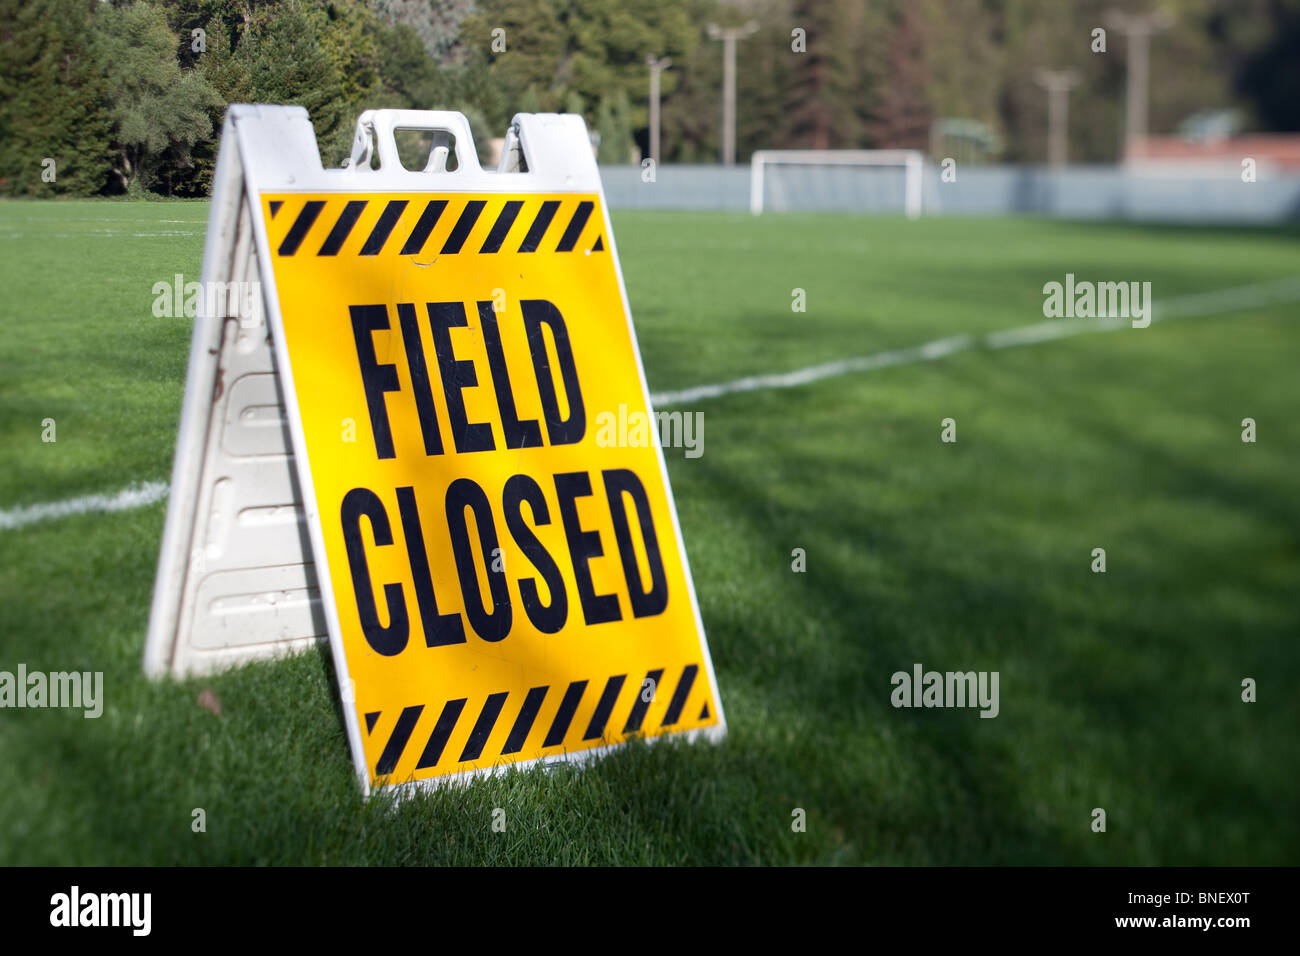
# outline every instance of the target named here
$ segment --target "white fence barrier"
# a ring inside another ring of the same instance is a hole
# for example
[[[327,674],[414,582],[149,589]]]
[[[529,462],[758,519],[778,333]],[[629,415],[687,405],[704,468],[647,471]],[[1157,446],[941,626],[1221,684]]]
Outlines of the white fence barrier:
[[[938,166],[926,162],[921,177],[922,215],[1033,215],[1077,219],[1114,219],[1156,222],[1270,224],[1300,221],[1300,176],[1279,176],[1248,183],[1229,175],[1196,178],[1139,173],[1116,166],[1073,166],[1058,170],[1044,167],[974,166],[957,168],[955,181],[943,182]],[[612,208],[751,211],[753,201],[751,168],[747,166],[663,165],[649,178],[646,170],[635,166],[602,167],[607,198]],[[905,209],[906,175],[899,165],[876,168],[791,166],[784,168],[780,208],[790,212],[809,211],[901,215]],[[770,196],[765,195],[764,210],[775,209]]]

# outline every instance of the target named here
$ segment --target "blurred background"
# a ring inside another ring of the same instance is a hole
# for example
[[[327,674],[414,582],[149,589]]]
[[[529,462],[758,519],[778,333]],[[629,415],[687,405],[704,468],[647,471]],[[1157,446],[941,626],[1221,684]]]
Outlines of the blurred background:
[[[749,163],[756,150],[909,149],[924,156],[922,203],[927,213],[1042,212],[1081,216],[1275,220],[1300,214],[1300,1],[1294,0],[1060,0],[630,0],[165,0],[131,3],[78,0],[4,0],[0,5],[0,190],[11,195],[207,195],[223,111],[232,102],[295,103],[309,109],[326,165],[342,165],[359,111],[379,107],[453,108],[468,115],[483,161],[492,162],[514,112],[565,111],[585,115],[614,206],[748,208],[749,175],[716,168]],[[792,168],[774,165],[762,190],[764,208],[896,211],[905,188],[900,168]],[[643,160],[657,160],[656,190],[644,189]],[[51,182],[33,155],[56,159],[58,178]],[[1247,157],[1255,190],[1239,189]],[[945,158],[962,174],[941,179]]]

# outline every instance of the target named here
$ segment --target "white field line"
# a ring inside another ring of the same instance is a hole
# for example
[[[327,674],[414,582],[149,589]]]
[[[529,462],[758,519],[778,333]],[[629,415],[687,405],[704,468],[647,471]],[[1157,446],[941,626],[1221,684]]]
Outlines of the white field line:
[[[43,520],[93,512],[110,512],[126,510],[149,505],[161,500],[168,495],[168,485],[164,482],[151,481],[135,485],[114,494],[96,494],[54,502],[42,503],[0,511],[0,530],[13,529]]]
[[[939,358],[969,348],[973,341],[967,334],[923,344],[919,346],[883,352],[872,355],[836,360],[784,373],[757,375],[722,383],[699,386],[675,392],[651,394],[651,402],[656,407],[685,404],[734,393],[795,387],[831,377]]]
[[[730,394],[770,389],[791,388],[842,375],[938,359],[980,345],[991,350],[1056,340],[1078,334],[1116,330],[1132,326],[1129,319],[1056,319],[986,334],[981,340],[965,334],[907,348],[832,361],[787,372],[752,376],[736,380],[650,395],[654,407],[680,405]],[[1300,300],[1300,276],[1178,297],[1153,304],[1152,321],[1212,314]],[[43,520],[93,512],[112,512],[150,505],[168,496],[168,485],[164,482],[148,481],[112,494],[98,494],[0,511],[0,532]]]
[[[980,338],[964,335],[933,341],[924,345],[870,355],[836,360],[783,373],[767,374],[650,395],[655,408],[682,405],[730,394],[770,389],[798,387],[813,382],[852,373],[935,359],[982,345],[993,350],[1055,340],[1079,334],[1112,331],[1131,327],[1131,319],[1051,319],[1038,323],[989,333]],[[1212,314],[1300,300],[1300,276],[1183,296],[1153,303],[1152,321]]]
[[[92,230],[83,232],[57,232],[51,233],[43,232],[39,234],[39,238],[114,238],[128,234],[123,230]],[[131,237],[152,238],[171,238],[185,236],[199,236],[205,234],[200,230],[165,230],[156,232],[136,232],[130,233]],[[7,232],[0,232],[0,239],[24,240],[32,237],[31,233]]]

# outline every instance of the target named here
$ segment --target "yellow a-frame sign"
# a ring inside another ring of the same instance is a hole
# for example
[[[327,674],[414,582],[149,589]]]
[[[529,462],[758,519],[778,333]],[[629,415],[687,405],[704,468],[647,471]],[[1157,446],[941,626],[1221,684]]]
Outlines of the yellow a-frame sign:
[[[343,170],[322,169],[306,113],[295,107],[234,107],[228,117],[218,169],[205,279],[255,275],[264,292],[267,340],[271,370],[195,372],[207,352],[237,360],[248,322],[201,315],[189,387],[229,396],[225,408],[188,394],[145,666],[184,674],[312,638],[304,629],[329,632],[357,772],[363,786],[448,781],[512,765],[583,758],[636,735],[722,735],[725,723],[661,450],[598,443],[593,423],[601,412],[651,410],[605,201],[582,118],[555,114],[515,116],[499,171],[482,171],[461,114],[376,110],[362,116],[352,158]],[[294,501],[268,502],[254,479],[237,474],[254,457],[269,471],[274,453],[234,454],[253,422],[265,421],[264,447],[280,422],[283,414],[281,468],[299,492]],[[296,536],[302,560],[257,565],[231,540],[247,527],[287,548]],[[425,130],[433,145],[423,171],[402,168],[392,132],[397,129]],[[226,553],[238,554],[239,568],[220,564]],[[262,640],[240,630],[240,613]]]

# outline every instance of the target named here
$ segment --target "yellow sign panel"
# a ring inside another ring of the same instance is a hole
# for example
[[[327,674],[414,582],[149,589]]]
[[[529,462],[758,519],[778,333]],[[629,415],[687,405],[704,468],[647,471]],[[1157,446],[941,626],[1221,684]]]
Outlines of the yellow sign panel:
[[[288,405],[299,415],[312,487],[303,491],[318,511],[330,582],[370,785],[416,781],[590,750],[631,737],[720,726],[721,716],[665,474],[655,445],[619,447],[598,441],[597,416],[648,413],[640,369],[599,195],[486,195],[287,193],[260,196],[292,381]]]

